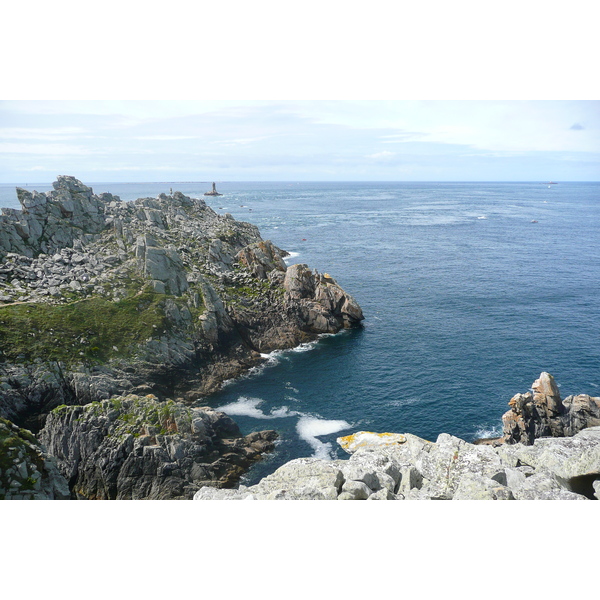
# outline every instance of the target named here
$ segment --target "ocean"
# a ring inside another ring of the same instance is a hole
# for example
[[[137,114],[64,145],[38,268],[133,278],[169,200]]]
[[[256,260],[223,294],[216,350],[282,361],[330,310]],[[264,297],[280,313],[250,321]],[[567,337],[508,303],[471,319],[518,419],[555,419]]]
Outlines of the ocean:
[[[245,433],[274,428],[281,435],[275,452],[252,469],[242,483],[251,484],[296,457],[347,458],[335,438],[360,430],[409,433],[434,441],[442,431],[469,441],[501,435],[501,417],[514,393],[526,391],[543,370],[554,375],[563,396],[582,393],[600,397],[600,183],[531,183],[251,182],[216,182],[223,196],[204,198],[214,210],[257,225],[263,238],[290,252],[287,264],[300,263],[331,275],[362,306],[365,316],[363,328],[342,332],[292,350],[270,353],[265,364],[202,401],[231,415]],[[212,183],[86,183],[97,193],[108,191],[128,200],[176,190],[200,198]],[[19,208],[13,184],[0,186],[0,206]],[[28,189],[47,190],[52,186],[28,185]]]

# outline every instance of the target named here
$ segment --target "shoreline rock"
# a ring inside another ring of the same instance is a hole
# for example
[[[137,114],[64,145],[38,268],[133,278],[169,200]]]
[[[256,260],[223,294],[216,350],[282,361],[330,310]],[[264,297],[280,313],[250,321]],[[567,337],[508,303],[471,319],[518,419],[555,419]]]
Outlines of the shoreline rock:
[[[369,433],[372,441],[348,450],[351,455],[349,459],[328,461],[315,458],[303,458],[290,461],[251,487],[241,485],[235,490],[200,489],[194,496],[195,500],[573,500],[600,499],[600,427],[593,427],[581,431],[571,438],[539,438],[530,446],[515,444],[496,447],[472,444],[448,434],[441,434],[434,443],[410,434],[360,432],[354,435],[365,441],[367,437],[359,434]],[[396,441],[389,444],[389,435],[397,436]],[[347,448],[347,441],[341,438],[337,441]]]
[[[209,408],[189,408],[173,401],[161,402],[155,397],[129,395],[80,406],[64,406],[53,409],[38,437],[57,462],[58,469],[68,482],[74,497],[78,499],[190,499],[202,486],[233,487],[249,466],[261,458],[262,454],[273,450],[277,434],[273,431],[262,431],[243,436],[235,422],[225,414]]]
[[[235,500],[242,499],[275,500],[285,499],[374,500],[571,500],[600,499],[600,399],[585,395],[569,396],[563,403],[553,377],[546,371],[532,385],[532,393],[518,394],[509,401],[510,410],[502,416],[504,435],[499,438],[476,440],[473,444],[445,433],[440,434],[435,443],[408,434],[362,431],[338,438],[337,443],[352,457],[347,461],[326,461],[314,458],[292,460],[253,486],[224,491],[200,489],[193,498],[197,500]]]
[[[502,415],[503,429],[503,436],[498,442],[511,444],[521,442],[525,444],[533,444],[535,439],[543,437],[569,437],[586,428],[600,425],[600,397],[593,397],[584,394],[575,396],[569,396],[562,402],[559,389],[552,375],[546,372],[542,372],[537,380],[533,382],[531,391],[524,394],[516,394],[509,402],[510,410]]]

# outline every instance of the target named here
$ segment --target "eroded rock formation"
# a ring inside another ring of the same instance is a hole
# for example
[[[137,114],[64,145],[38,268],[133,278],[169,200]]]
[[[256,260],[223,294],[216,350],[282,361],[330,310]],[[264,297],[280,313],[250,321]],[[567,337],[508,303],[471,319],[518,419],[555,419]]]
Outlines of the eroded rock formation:
[[[0,221],[0,415],[37,430],[37,416],[60,404],[82,404],[126,393],[153,393],[159,397],[194,400],[216,390],[224,380],[236,377],[261,361],[260,353],[287,348],[360,323],[363,317],[360,307],[332,278],[312,271],[305,265],[287,266],[283,259],[288,254],[260,236],[257,227],[214,212],[203,199],[191,198],[179,192],[125,202],[110,194],[98,194],[73,177],[60,175],[51,192],[41,193],[16,189],[23,210],[4,209]]]
[[[43,500],[64,499],[70,499],[70,493],[66,479],[59,471],[55,460],[29,431],[18,427],[9,421],[0,418],[0,500],[16,499],[21,500],[39,499]]]
[[[572,437],[537,439],[532,445],[516,444],[498,446],[475,445],[447,434],[441,434],[434,443],[410,434],[378,434],[371,432],[358,432],[356,444],[352,444],[351,436],[338,440],[351,454],[350,459],[329,461],[313,458],[303,458],[290,461],[252,487],[241,486],[234,490],[200,489],[193,498],[197,500],[439,500],[577,500],[600,499],[600,426],[583,430]]]
[[[510,409],[502,416],[503,426],[503,437],[501,441],[509,444],[520,442],[526,444],[532,444],[536,438],[571,436],[588,427],[600,425],[600,397],[592,397],[588,395],[569,396],[562,402],[559,389],[552,375],[543,371],[540,376],[532,385],[532,391],[515,395],[509,402]]]
[[[67,479],[75,497],[81,499],[190,499],[201,486],[232,487],[251,464],[259,460],[262,454],[272,450],[277,434],[273,431],[264,431],[242,436],[236,423],[226,415],[208,408],[190,408],[172,401],[160,402],[153,396],[128,395],[82,406],[59,406],[49,414],[39,438],[56,460],[61,473]]]

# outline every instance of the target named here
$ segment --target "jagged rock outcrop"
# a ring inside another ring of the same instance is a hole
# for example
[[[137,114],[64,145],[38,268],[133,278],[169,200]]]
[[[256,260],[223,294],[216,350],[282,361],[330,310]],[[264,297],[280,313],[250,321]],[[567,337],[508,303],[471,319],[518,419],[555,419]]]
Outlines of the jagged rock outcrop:
[[[45,449],[29,430],[20,428],[7,420],[0,418],[0,500],[23,500],[38,499],[42,500],[69,499],[70,494],[67,482],[58,470],[55,459],[47,453]]]
[[[510,444],[520,442],[526,444],[532,444],[535,439],[549,436],[554,437],[571,436],[588,427],[600,425],[600,397],[592,397],[588,395],[568,396],[563,403],[557,384],[551,374],[543,371],[540,376],[532,385],[532,392],[516,394],[509,402],[510,409],[502,416],[503,426],[503,438],[499,441]]]
[[[516,444],[497,447],[471,444],[447,434],[441,434],[434,443],[410,434],[376,434],[372,432],[357,432],[357,444],[352,444],[351,435],[337,441],[352,453],[349,460],[326,461],[314,458],[295,459],[254,485],[233,490],[200,489],[193,498],[197,500],[270,500],[274,499],[371,500],[575,500],[600,499],[600,427],[591,427],[568,438],[546,438],[534,440],[533,445]]]
[[[68,481],[74,497],[81,499],[190,499],[201,486],[232,487],[252,463],[260,459],[262,453],[272,450],[277,434],[273,431],[256,432],[244,437],[235,422],[224,414],[208,408],[190,408],[172,401],[160,402],[153,396],[128,395],[86,405],[57,407],[49,415],[39,437],[57,461],[59,470]]]
[[[287,267],[283,259],[288,254],[260,236],[257,227],[214,212],[203,199],[191,198],[179,192],[125,202],[110,194],[99,195],[72,176],[60,176],[48,194],[17,189],[22,211],[5,209],[0,217],[0,416],[37,428],[37,416],[60,404],[81,404],[125,393],[153,393],[162,398],[196,399],[218,389],[222,382],[237,376],[263,360],[259,353],[288,348],[360,323],[363,317],[360,307],[331,277],[310,271],[306,265]]]

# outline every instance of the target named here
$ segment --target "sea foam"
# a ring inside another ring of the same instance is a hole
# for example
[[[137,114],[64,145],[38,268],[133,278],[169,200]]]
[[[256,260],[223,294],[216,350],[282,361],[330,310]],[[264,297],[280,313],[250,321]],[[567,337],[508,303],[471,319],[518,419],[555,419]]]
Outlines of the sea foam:
[[[259,398],[251,398],[242,396],[235,402],[220,406],[215,410],[223,412],[230,416],[245,416],[260,419],[269,419],[290,417],[300,415],[295,411],[290,411],[288,407],[284,406],[274,409],[268,414],[262,411],[258,406],[264,401]]]
[[[301,439],[308,443],[313,450],[313,457],[323,459],[334,459],[332,443],[319,441],[318,436],[333,434],[351,428],[350,424],[343,420],[329,420],[289,409],[286,405],[273,409],[267,414],[259,407],[264,401],[259,398],[241,396],[237,401],[220,406],[216,410],[223,412],[230,416],[242,416],[265,420],[281,418],[299,417],[296,426],[296,432]]]
[[[326,420],[306,415],[299,418],[296,428],[299,437],[308,443],[314,450],[313,457],[328,460],[334,458],[332,444],[329,442],[323,442],[317,438],[318,436],[331,434],[352,428],[350,424],[343,420]]]
[[[479,439],[496,438],[501,437],[503,433],[503,429],[501,424],[496,424],[491,426],[481,425],[477,428],[474,434],[474,439]]]

